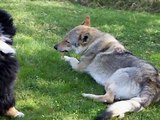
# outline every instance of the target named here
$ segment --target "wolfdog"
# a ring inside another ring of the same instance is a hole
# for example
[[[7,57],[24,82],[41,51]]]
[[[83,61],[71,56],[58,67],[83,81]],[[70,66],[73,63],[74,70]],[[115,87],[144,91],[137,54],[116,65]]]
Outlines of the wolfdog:
[[[82,95],[87,98],[95,100],[101,102],[112,103],[103,113],[96,118],[96,120],[102,120],[109,119],[116,116],[120,118],[124,117],[126,112],[132,112],[141,110],[152,103],[160,100],[160,76],[158,70],[150,64],[145,61],[140,59],[135,56],[130,52],[117,40],[111,35],[100,31],[95,28],[90,26],[90,18],[91,17],[87,16],[83,24],[76,27],[69,31],[63,41],[53,47],[60,52],[67,52],[72,50],[76,52],[74,53],[80,54],[80,61],[73,57],[64,56],[64,60],[70,63],[72,68],[77,71],[85,72],[92,76],[96,82],[103,86],[104,86],[106,93],[103,95],[99,95],[83,93]],[[113,103],[116,100],[117,102]]]
[[[13,36],[15,35],[16,31],[16,30],[13,24],[13,20],[11,16],[6,11],[2,10],[0,10],[0,115],[6,115],[12,117],[23,117],[24,115],[23,113],[18,111],[15,107],[14,88],[14,81],[15,81],[18,70],[18,62],[16,58],[16,54],[15,50],[12,46],[13,42]]]

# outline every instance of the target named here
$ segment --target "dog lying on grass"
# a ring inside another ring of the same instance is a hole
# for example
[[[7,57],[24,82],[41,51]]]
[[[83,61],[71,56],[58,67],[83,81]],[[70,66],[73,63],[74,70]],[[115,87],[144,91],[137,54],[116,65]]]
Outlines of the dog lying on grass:
[[[14,88],[14,83],[18,69],[18,63],[15,54],[16,54],[15,50],[11,47],[13,43],[13,36],[15,35],[16,31],[14,26],[13,25],[13,20],[11,16],[5,11],[4,10],[0,10],[0,115],[6,115],[12,117],[23,117],[24,115],[23,113],[18,111],[15,107]]]
[[[98,120],[103,120],[111,118],[119,115],[119,118],[123,118],[126,112],[132,112],[141,110],[152,103],[160,100],[160,76],[157,69],[150,64],[145,61],[138,58],[131,53],[127,50],[125,48],[122,44],[111,35],[107,33],[102,32],[96,29],[97,28],[90,27],[90,17],[86,17],[86,18],[83,24],[76,27],[71,30],[66,36],[63,41],[53,47],[60,52],[67,52],[73,50],[78,54],[82,55],[81,56],[80,61],[73,57],[64,56],[64,60],[68,62],[74,70],[88,73],[93,77],[96,82],[103,86],[104,86],[106,93],[103,95],[88,94],[84,93],[82,95],[87,98],[95,100],[101,102],[112,103],[101,115],[96,118]],[[118,100],[119,101],[114,103],[113,104],[114,100]]]

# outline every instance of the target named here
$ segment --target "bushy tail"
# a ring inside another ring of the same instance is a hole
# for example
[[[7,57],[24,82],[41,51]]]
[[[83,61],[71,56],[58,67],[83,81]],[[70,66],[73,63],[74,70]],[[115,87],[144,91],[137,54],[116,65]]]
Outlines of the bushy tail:
[[[13,24],[13,20],[10,14],[9,14],[5,11],[4,10],[0,10],[0,39],[7,43],[12,44],[13,40],[12,42],[12,39],[16,32],[16,30]]]
[[[133,99],[129,100],[128,100],[116,102],[109,106],[110,107],[99,116],[94,119],[97,120],[106,120],[116,116],[119,116],[119,118],[123,118],[126,112],[132,112],[141,110],[143,108],[140,103],[140,102],[137,101]]]

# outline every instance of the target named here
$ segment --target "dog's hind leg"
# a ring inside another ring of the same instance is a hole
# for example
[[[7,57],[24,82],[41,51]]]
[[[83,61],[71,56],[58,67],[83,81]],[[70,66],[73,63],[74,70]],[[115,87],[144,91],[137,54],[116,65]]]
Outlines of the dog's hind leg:
[[[113,103],[114,99],[114,96],[111,91],[107,91],[105,95],[101,95],[89,94],[83,93],[82,96],[87,98],[92,99],[99,102],[112,103]]]
[[[139,96],[133,98],[129,100],[125,100],[116,102],[110,105],[108,109],[104,111],[101,115],[95,118],[95,120],[103,120],[108,119],[113,117],[118,116],[121,118],[124,117],[125,113],[130,112],[137,112],[143,109],[143,107],[145,107],[151,104],[152,102],[157,101],[157,97],[155,96],[159,95],[160,91],[159,87],[158,89],[156,85],[157,84],[150,82],[152,83],[147,82],[149,83],[144,84],[143,88],[139,95]]]

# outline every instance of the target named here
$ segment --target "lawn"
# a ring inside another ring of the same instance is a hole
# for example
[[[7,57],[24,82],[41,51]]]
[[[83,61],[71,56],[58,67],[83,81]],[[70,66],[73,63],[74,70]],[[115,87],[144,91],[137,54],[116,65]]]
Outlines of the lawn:
[[[115,10],[103,8],[90,8],[72,4],[68,2],[61,2],[42,0],[1,0],[0,7],[12,14],[17,29],[17,33],[14,39],[15,40],[14,45],[17,51],[17,57],[19,61],[20,67],[15,88],[17,104],[17,108],[25,113],[23,120],[92,120],[95,115],[101,110],[105,109],[107,105],[83,98],[80,93],[86,92],[88,93],[103,94],[104,92],[103,88],[99,85],[89,76],[85,74],[73,71],[69,65],[61,59],[61,57],[59,53],[52,48],[54,44],[62,40],[66,33],[68,31],[83,21],[86,15],[90,15],[91,17],[92,25],[102,31],[111,33],[113,35],[126,46],[126,48],[133,52],[137,56],[151,62],[160,70],[160,14],[132,12],[119,10]],[[143,111],[138,113],[131,113],[127,114],[124,120],[160,120],[160,103],[154,103]],[[0,117],[0,120],[8,120],[11,118]],[[70,55],[75,55],[71,52]]]

